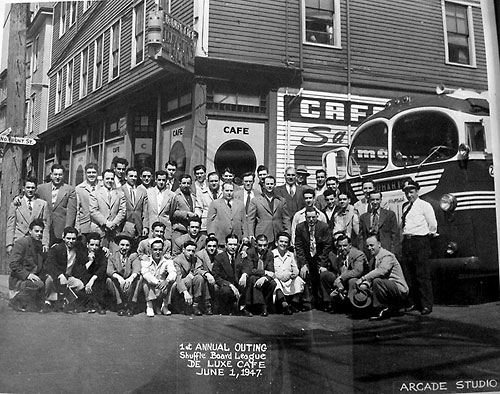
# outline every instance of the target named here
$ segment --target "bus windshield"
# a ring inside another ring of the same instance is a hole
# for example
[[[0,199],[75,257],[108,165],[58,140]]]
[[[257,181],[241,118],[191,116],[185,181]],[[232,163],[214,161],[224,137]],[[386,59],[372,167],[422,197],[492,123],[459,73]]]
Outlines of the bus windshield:
[[[458,131],[456,125],[446,114],[434,111],[422,111],[401,117],[394,123],[392,137],[393,137],[392,152],[393,164],[401,167],[411,165],[434,162],[449,159],[456,155],[458,148]]]
[[[387,165],[388,161],[388,132],[387,125],[381,121],[371,125],[360,131],[354,139],[351,145],[351,149],[349,157],[348,171],[351,176],[360,175],[377,171],[384,169]]]

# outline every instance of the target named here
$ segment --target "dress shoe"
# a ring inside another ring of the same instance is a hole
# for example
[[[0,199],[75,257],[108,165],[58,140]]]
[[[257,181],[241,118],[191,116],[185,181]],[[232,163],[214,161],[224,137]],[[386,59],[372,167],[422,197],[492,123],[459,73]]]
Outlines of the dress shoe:
[[[203,313],[202,312],[199,307],[198,303],[193,303],[192,307],[193,309],[194,315],[197,316],[202,316]]]
[[[21,302],[20,302],[14,298],[10,302],[10,307],[15,311],[22,312],[26,312],[26,307],[21,304]]]
[[[264,308],[261,313],[261,316],[264,317],[268,317],[269,313],[268,314],[267,308]]]
[[[149,306],[147,306],[146,309],[146,315],[149,317],[154,317],[155,315],[155,313],[153,307]]]
[[[391,315],[389,308],[384,308],[376,315],[370,317],[369,320],[372,321],[376,321],[388,319]]]
[[[205,308],[205,315],[213,315],[212,307],[210,302],[207,302]]]
[[[296,313],[300,312],[300,309],[296,307],[296,306],[292,304],[290,308],[291,308],[292,313]]]
[[[117,314],[119,316],[125,316],[126,311],[123,309],[118,309]]]
[[[127,317],[133,317],[134,315],[134,313],[132,309],[131,308],[127,308],[126,313],[125,313]]]
[[[405,308],[405,312],[411,312],[416,310],[416,306],[413,304],[410,305]]]
[[[88,309],[87,312],[87,313],[92,314],[96,313],[98,311],[94,308],[92,307]]]
[[[53,307],[51,303],[49,302],[45,302],[41,309],[38,311],[41,313],[49,313],[53,311]]]
[[[306,312],[311,310],[312,308],[310,304],[308,303],[301,305],[301,311]]]
[[[285,309],[284,307],[284,315],[291,315],[293,314],[292,307],[288,305]]]
[[[100,315],[105,315],[106,313],[106,309],[102,307],[98,307],[97,312]]]
[[[432,311],[432,309],[427,307],[424,307],[421,312],[421,315],[427,315],[431,313]]]
[[[245,316],[247,317],[251,317],[254,315],[246,309],[244,309],[240,312]]]

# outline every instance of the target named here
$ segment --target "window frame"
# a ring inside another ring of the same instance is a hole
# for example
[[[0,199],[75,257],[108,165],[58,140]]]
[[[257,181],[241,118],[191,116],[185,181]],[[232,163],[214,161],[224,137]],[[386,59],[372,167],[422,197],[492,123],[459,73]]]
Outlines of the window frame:
[[[302,44],[307,45],[318,47],[340,49],[342,48],[341,39],[341,21],[340,4],[340,0],[331,0],[333,4],[333,11],[332,21],[333,27],[333,45],[312,42],[307,40],[306,27],[307,21],[306,4],[306,0],[301,0],[302,14],[301,26],[302,32]]]
[[[94,1],[92,0],[84,0],[83,3],[83,12],[85,12],[89,9],[90,9]]]
[[[103,33],[97,37],[94,42],[94,60],[93,65],[94,63],[93,70],[93,91],[100,89],[103,85],[104,81],[103,80],[104,75],[103,70],[104,62],[103,64],[104,56],[104,33]],[[101,41],[101,50],[100,63],[98,61],[97,51],[99,38]],[[98,68],[100,64],[100,83],[97,87],[98,77],[97,79],[98,73]]]
[[[30,111],[30,123],[29,134],[32,134],[34,131],[35,112],[36,104],[36,94],[33,94],[30,99],[30,106],[31,104]]]
[[[89,71],[90,50],[90,46],[86,46],[82,51],[80,55],[80,67],[79,90],[79,99],[86,97],[88,93]],[[86,52],[86,67],[86,71],[84,65],[84,55]]]
[[[32,74],[33,74],[38,70],[39,48],[39,35],[37,35],[33,41],[32,50],[32,60],[33,58],[32,65]]]
[[[132,10],[132,42],[131,65],[131,69],[137,66],[145,61],[145,42],[146,36],[145,38],[146,20],[146,4],[145,0],[142,0],[135,3]],[[142,40],[142,59],[139,61],[137,61],[137,34],[136,30],[137,8],[142,5],[143,9]]]
[[[65,108],[69,107],[71,106],[73,102],[74,82],[74,58],[70,60],[69,60],[66,66],[66,79],[65,88],[66,86],[65,93]]]
[[[55,114],[57,114],[61,112],[62,108],[62,92],[63,72],[63,68],[62,68],[57,72],[56,76],[56,80],[55,109]]]
[[[77,2],[75,1],[71,1],[68,3],[69,15],[69,28],[75,24],[76,23],[77,15]]]
[[[67,13],[68,3],[64,2],[60,2],[59,26],[59,37],[62,37],[66,32]]]
[[[445,52],[445,64],[456,66],[466,67],[473,68],[477,68],[476,57],[476,51],[474,29],[472,10],[473,10],[473,5],[463,1],[446,0],[442,0],[442,8],[443,28]],[[448,28],[447,23],[446,4],[451,4],[457,6],[465,7],[467,16],[468,38],[469,64],[454,62],[450,60],[449,51]]]
[[[108,76],[109,81],[112,81],[120,76],[120,66],[121,44],[121,19],[119,19],[111,25],[110,30],[109,56],[109,60],[108,71],[109,75]],[[116,25],[118,26],[117,32],[118,34],[118,47],[113,52],[114,36],[114,32],[113,30]],[[115,51],[117,55],[116,62],[116,66],[114,63],[114,55]],[[115,65],[117,70],[115,75],[113,75],[114,70]]]

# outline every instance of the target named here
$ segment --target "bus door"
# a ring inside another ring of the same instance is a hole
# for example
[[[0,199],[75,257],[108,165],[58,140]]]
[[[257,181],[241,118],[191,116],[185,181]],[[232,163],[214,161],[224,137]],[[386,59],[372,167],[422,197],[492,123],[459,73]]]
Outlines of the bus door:
[[[338,181],[341,182],[345,181],[346,177],[347,167],[348,147],[340,147],[329,151],[322,154],[322,158],[323,168],[326,168],[327,176],[333,176],[337,177]]]

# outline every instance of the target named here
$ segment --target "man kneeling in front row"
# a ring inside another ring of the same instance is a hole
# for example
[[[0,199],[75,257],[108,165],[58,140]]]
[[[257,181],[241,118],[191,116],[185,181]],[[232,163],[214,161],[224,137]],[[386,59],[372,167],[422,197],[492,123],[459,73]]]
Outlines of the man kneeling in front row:
[[[375,314],[369,320],[382,320],[397,314],[402,307],[408,293],[408,287],[406,282],[400,265],[394,254],[382,248],[378,235],[370,235],[366,240],[366,246],[372,260],[374,269],[363,276],[356,281],[357,288],[364,286],[372,288],[373,306],[375,309]]]

